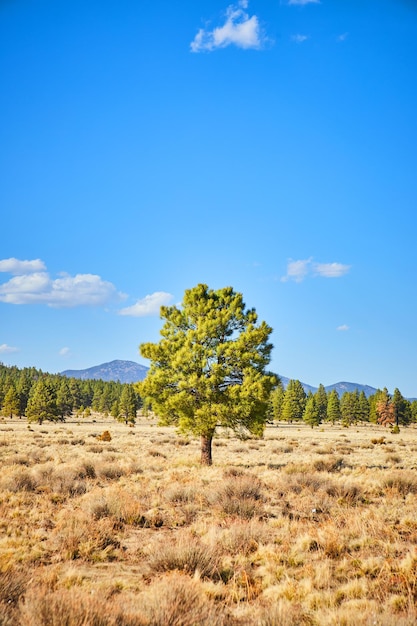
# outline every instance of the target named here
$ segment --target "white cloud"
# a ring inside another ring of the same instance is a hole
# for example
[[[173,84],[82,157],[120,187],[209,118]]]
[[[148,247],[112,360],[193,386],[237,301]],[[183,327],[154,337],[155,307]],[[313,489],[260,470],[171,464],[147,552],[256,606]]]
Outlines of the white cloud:
[[[292,41],[296,42],[297,43],[302,43],[310,38],[309,37],[309,36],[301,34],[296,34],[291,37]]]
[[[320,0],[288,0],[288,5],[294,5],[303,6],[309,4],[319,4],[321,3]]]
[[[212,30],[208,30],[200,28],[190,46],[192,52],[211,51],[218,48],[222,48],[232,45],[245,49],[259,49],[266,40],[259,23],[259,18],[255,15],[251,16],[244,10],[248,8],[248,0],[241,0],[235,5],[230,5],[226,11],[226,19],[223,25]]]
[[[59,355],[65,357],[70,355],[70,348],[68,347],[64,347],[59,350]]]
[[[337,41],[342,42],[346,41],[346,40],[348,37],[348,32],[341,34],[337,37]]]
[[[351,266],[338,263],[314,263],[312,257],[304,260],[299,260],[293,261],[291,258],[288,262],[286,275],[281,278],[281,282],[286,282],[289,280],[293,280],[296,282],[301,282],[309,275],[318,276],[328,278],[338,278],[348,273]]]
[[[13,347],[6,344],[1,344],[0,347],[0,354],[9,354],[14,353],[19,351],[19,349],[17,347]]]
[[[119,315],[124,315],[138,317],[142,317],[159,315],[161,306],[167,306],[173,299],[173,295],[165,292],[156,292],[152,294],[147,295],[142,299],[138,300],[134,305],[124,308],[119,311]]]
[[[289,260],[287,267],[287,273],[281,280],[285,282],[291,279],[297,282],[302,282],[309,272],[312,259],[311,258],[306,260],[296,260],[298,261]]]
[[[344,275],[349,272],[351,266],[338,263],[314,263],[314,273],[317,275],[328,278],[335,278],[340,277]]]
[[[29,261],[27,260],[19,260],[15,258],[10,258],[8,259],[0,260],[0,272],[6,272],[15,275],[19,275],[42,271],[46,269],[45,264],[39,259]]]
[[[344,324],[342,325],[341,325],[337,327],[337,331],[347,331],[351,328],[348,325]]]
[[[122,298],[123,294],[118,293],[114,285],[107,281],[102,280],[100,276],[92,274],[78,274],[74,276],[63,274],[60,278],[52,279],[47,271],[34,271],[38,268],[45,269],[45,264],[41,260],[31,261],[19,261],[15,259],[8,259],[0,262],[3,271],[7,271],[16,275],[7,282],[0,284],[0,302],[11,304],[45,304],[51,307],[72,307],[86,305],[102,305],[110,301]]]

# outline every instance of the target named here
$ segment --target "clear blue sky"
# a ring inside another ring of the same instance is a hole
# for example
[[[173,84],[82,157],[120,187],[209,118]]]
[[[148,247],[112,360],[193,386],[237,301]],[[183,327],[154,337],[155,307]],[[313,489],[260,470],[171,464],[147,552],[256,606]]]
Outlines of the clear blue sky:
[[[114,359],[140,360],[138,344],[159,339],[159,304],[181,302],[184,290],[204,281],[213,289],[231,284],[274,330],[272,370],[313,385],[349,381],[401,390],[405,396],[417,396],[417,216],[417,3],[410,0],[263,0],[238,1],[94,0],[1,0],[0,5],[0,173],[1,240],[0,249],[0,359],[3,363],[39,367],[49,372],[84,368]]]

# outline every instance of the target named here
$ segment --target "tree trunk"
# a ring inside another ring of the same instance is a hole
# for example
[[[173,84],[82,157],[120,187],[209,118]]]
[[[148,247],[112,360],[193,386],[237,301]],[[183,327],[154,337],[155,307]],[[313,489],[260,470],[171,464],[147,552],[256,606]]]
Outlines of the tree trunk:
[[[212,443],[213,433],[208,435],[201,435],[201,465],[212,465]]]

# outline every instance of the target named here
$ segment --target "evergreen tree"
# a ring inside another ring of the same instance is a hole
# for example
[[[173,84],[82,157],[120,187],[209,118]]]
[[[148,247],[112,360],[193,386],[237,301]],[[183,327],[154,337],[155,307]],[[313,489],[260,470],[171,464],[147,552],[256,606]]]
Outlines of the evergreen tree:
[[[362,390],[359,395],[358,412],[358,420],[367,422],[369,421],[370,411],[370,405],[368,400],[364,391]]]
[[[392,400],[394,411],[395,422],[396,426],[403,425],[408,425],[411,421],[411,403],[406,399],[402,395],[398,388],[396,388],[393,395]]]
[[[162,339],[158,344],[142,344],[140,348],[142,356],[152,361],[146,380],[138,384],[141,397],[151,399],[153,409],[165,424],[176,424],[181,431],[199,435],[201,439],[201,460],[203,464],[212,464],[212,441],[216,428],[220,426],[232,429],[239,433],[251,433],[259,436],[263,434],[271,389],[276,385],[276,377],[264,370],[269,363],[272,346],[268,341],[272,330],[265,322],[258,324],[257,315],[254,309],[246,310],[242,296],[229,287],[215,291],[201,284],[185,292],[182,307],[161,307],[161,317],[166,321],[161,331]]]
[[[6,392],[4,397],[2,410],[3,414],[11,418],[14,416],[12,415],[18,416],[20,411],[20,407],[19,396],[15,386],[12,382]]]
[[[329,394],[328,398],[327,409],[327,421],[329,421],[333,424],[341,420],[342,416],[341,411],[339,397],[335,388]]]
[[[29,422],[36,421],[40,424],[45,420],[56,421],[59,417],[56,402],[56,392],[52,383],[47,377],[41,377],[33,388],[28,403],[26,413]]]
[[[310,394],[306,401],[305,412],[304,410],[303,419],[304,421],[311,426],[311,428],[320,424],[320,416],[319,409],[317,405],[316,395]]]
[[[286,389],[282,407],[282,419],[290,423],[293,421],[302,420],[306,402],[306,394],[300,380],[290,380]]]
[[[353,392],[345,392],[342,396],[340,403],[341,412],[342,416],[342,423],[345,427],[349,427],[352,423],[356,423],[359,419],[359,394],[357,390]]]
[[[62,378],[62,379],[57,390],[57,412],[63,422],[66,417],[72,415],[73,405],[73,396],[71,392],[70,386],[66,378]]]
[[[315,404],[318,412],[320,423],[326,420],[327,416],[327,411],[328,397],[324,385],[320,384],[315,394]]]
[[[122,391],[119,404],[119,419],[123,420],[126,424],[130,423],[134,424],[136,419],[137,405],[137,401],[135,392],[133,386],[129,384],[125,384]]]

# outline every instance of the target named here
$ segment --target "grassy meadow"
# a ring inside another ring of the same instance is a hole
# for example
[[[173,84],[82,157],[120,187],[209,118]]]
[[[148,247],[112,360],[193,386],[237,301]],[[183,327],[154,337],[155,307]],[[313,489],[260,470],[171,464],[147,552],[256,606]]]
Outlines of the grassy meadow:
[[[403,427],[398,435],[375,425],[357,425],[348,429],[329,425],[313,429],[307,426],[282,424],[268,427],[263,439],[239,440],[231,433],[218,433],[213,444],[213,467],[200,467],[199,440],[179,437],[173,429],[158,426],[153,420],[141,417],[133,428],[96,415],[85,420],[27,425],[26,420],[0,418],[0,626],[164,626],[229,625],[410,626],[417,623],[417,426]],[[108,430],[112,439],[100,436]]]

